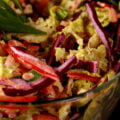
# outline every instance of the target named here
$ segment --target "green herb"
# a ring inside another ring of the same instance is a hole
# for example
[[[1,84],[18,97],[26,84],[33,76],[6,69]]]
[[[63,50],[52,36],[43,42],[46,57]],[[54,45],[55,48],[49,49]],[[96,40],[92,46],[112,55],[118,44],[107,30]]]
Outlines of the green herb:
[[[12,0],[15,4],[21,11],[22,12],[22,16],[21,16],[24,22],[26,22],[26,16],[24,14],[23,9],[18,0]]]
[[[22,11],[23,11],[23,10],[18,0],[12,0],[18,8]]]
[[[33,81],[41,78],[43,76],[41,74],[33,70],[31,70],[30,73],[32,73],[34,76],[34,78],[29,81]]]
[[[67,17],[68,13],[68,12],[62,9],[58,9],[56,12],[57,17],[59,20],[63,20]]]
[[[26,24],[23,18],[24,17],[19,16],[7,3],[2,0],[0,0],[0,30],[2,30],[6,32],[18,33],[22,33],[35,34],[46,34],[46,32],[39,30],[36,29]]]

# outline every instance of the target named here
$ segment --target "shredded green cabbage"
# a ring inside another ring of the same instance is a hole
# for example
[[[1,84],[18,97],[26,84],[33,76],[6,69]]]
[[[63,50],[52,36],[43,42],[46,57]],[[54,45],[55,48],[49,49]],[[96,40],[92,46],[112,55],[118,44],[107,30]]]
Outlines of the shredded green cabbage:
[[[1,57],[0,55],[0,76],[7,78],[11,78],[13,76],[12,73],[16,68],[17,68],[18,64],[15,64],[11,66],[5,66],[4,63],[6,59],[6,57]]]
[[[85,92],[94,85],[93,84],[93,83],[89,81],[83,80],[76,80],[74,83],[73,89],[73,93],[75,93],[79,94]]]
[[[65,58],[66,55],[65,51],[66,53],[65,48],[63,48],[57,47],[55,50],[56,61],[58,61],[64,58]]]

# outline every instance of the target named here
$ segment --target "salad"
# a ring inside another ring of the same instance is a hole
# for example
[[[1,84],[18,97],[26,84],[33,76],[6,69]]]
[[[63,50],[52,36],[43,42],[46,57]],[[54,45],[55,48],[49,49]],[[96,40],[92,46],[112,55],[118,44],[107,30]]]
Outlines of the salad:
[[[120,23],[120,2],[112,0],[98,1],[92,0],[0,0],[0,103],[4,102],[9,105],[0,106],[0,115],[2,120],[77,120],[77,118],[82,118],[79,109],[89,103],[91,99],[84,99],[78,106],[74,106],[71,104],[66,104],[62,106],[56,107],[36,108],[28,109],[28,107],[19,107],[17,108],[13,105],[19,103],[42,103],[40,102],[65,98],[84,93],[109,81],[120,71]]]

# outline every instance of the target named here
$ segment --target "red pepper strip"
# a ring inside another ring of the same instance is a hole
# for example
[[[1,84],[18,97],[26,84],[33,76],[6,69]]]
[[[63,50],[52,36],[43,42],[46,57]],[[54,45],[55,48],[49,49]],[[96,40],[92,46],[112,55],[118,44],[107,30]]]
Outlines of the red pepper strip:
[[[85,5],[90,18],[92,22],[94,27],[96,30],[99,36],[106,48],[108,53],[109,60],[112,61],[114,60],[112,53],[111,48],[109,44],[109,40],[108,35],[107,37],[102,26],[98,19],[96,12],[94,8],[90,3],[86,3]]]
[[[93,82],[99,82],[100,80],[100,78],[95,76],[91,76],[84,73],[70,72],[68,72],[67,76],[74,79],[80,79],[87,80]]]
[[[15,96],[19,94],[20,95],[26,95],[37,91],[42,90],[42,89],[47,87],[53,83],[54,81],[49,79],[45,77],[43,77],[35,81],[33,81],[29,83],[28,83],[27,87],[24,82],[24,84],[27,88],[26,89],[22,88],[23,89],[17,89],[13,87],[11,87],[11,86],[4,89],[5,94]],[[76,56],[72,56],[72,57],[65,61],[65,63],[60,66],[57,68],[56,67],[56,72],[61,75],[64,75],[73,65],[74,67],[74,65],[77,61]],[[0,84],[6,84],[4,83],[0,82],[2,83]],[[23,81],[22,79],[21,82]]]
[[[37,114],[33,115],[33,120],[59,120],[59,118],[48,113],[40,113],[42,114]]]
[[[58,75],[56,74],[53,68],[48,65],[44,62],[40,60],[33,56],[26,53],[25,53],[19,49],[15,47],[9,46],[9,42],[8,45],[6,48],[8,53],[9,53],[20,63],[24,65],[30,66],[29,67],[29,69],[32,69],[37,71],[43,75],[44,76],[55,81],[58,81],[59,79]]]
[[[13,110],[18,109],[23,110],[30,109],[30,107],[28,106],[21,106],[9,105],[0,105],[0,108],[11,109],[15,109]]]
[[[37,96],[17,96],[11,97],[13,96],[8,96],[0,95],[0,101],[3,102],[34,102],[37,98]]]

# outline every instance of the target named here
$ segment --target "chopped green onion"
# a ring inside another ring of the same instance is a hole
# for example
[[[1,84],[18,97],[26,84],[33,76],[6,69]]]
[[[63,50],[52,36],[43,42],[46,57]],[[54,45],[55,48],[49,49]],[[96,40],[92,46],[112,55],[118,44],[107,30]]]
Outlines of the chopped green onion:
[[[31,70],[30,73],[32,73],[34,76],[35,77],[28,81],[34,81],[39,79],[43,76],[41,74],[33,70]]]
[[[67,17],[68,13],[68,12],[62,9],[58,9],[56,12],[57,17],[59,20],[63,20]]]

